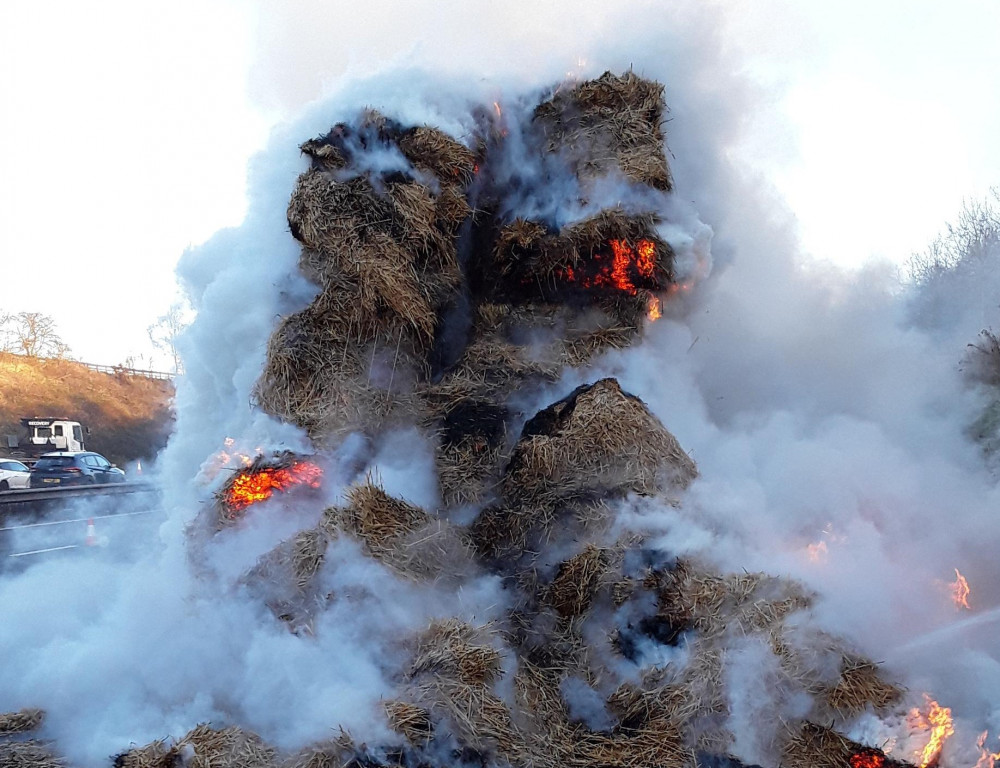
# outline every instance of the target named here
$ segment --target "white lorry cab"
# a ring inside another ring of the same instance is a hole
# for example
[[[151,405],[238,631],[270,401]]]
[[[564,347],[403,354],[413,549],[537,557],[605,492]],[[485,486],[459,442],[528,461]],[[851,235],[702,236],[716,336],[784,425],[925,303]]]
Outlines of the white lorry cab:
[[[21,419],[21,424],[28,430],[27,445],[20,446],[29,456],[37,456],[43,453],[54,451],[86,451],[85,436],[88,432],[79,422],[57,417],[36,417]]]

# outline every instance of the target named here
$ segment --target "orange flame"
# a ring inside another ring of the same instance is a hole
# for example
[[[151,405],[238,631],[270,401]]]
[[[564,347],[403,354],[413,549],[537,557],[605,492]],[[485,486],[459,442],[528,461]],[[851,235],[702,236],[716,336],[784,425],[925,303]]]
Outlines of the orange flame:
[[[851,768],[882,768],[885,764],[885,758],[883,754],[874,750],[867,750],[855,754],[850,757]]]
[[[224,493],[224,499],[227,506],[234,511],[242,510],[253,504],[270,498],[275,490],[283,492],[296,485],[306,485],[312,488],[319,488],[323,472],[319,466],[307,461],[298,461],[288,467],[278,468],[265,468],[256,472],[242,471],[235,476],[231,485]]]
[[[502,117],[502,110],[501,105],[496,100],[493,104],[495,110],[498,117]]]
[[[583,288],[599,287],[614,288],[636,296],[640,289],[635,283],[636,278],[653,281],[656,267],[656,246],[653,241],[644,239],[637,242],[634,249],[626,240],[611,240],[609,244],[611,249],[611,264],[602,263],[602,254],[598,253],[594,255],[594,262],[599,270],[593,276],[581,275],[571,266],[564,267],[559,274],[568,282],[577,283]]]
[[[985,746],[988,736],[988,731],[984,731],[977,740],[977,745],[981,752],[975,768],[995,768],[996,761],[1000,759],[1000,752],[994,753],[990,753]]]
[[[968,602],[968,598],[970,591],[967,580],[957,569],[955,569],[956,581],[949,585],[952,599],[956,607],[971,610]]]
[[[910,711],[910,724],[918,728],[931,731],[930,739],[920,755],[920,768],[929,768],[937,764],[939,758],[945,742],[954,732],[950,708],[942,707],[928,696],[924,694],[925,701],[928,707],[928,712],[925,717],[917,708]]]
[[[662,315],[662,304],[660,298],[656,296],[650,296],[648,304],[647,317],[650,321],[657,321]]]

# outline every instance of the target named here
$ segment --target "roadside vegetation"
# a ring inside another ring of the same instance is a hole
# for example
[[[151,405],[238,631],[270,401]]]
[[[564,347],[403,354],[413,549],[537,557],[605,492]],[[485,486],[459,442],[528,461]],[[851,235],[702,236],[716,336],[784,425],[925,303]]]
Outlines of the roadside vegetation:
[[[126,368],[116,368],[113,373],[98,372],[76,362],[65,359],[36,357],[0,351],[0,450],[7,448],[6,435],[24,436],[20,418],[54,416],[78,421],[90,429],[86,447],[105,455],[110,461],[124,467],[138,459],[152,459],[165,444],[173,425],[172,401],[174,390],[172,381],[151,379],[129,374]]]
[[[948,319],[961,323],[964,328],[979,326],[981,330],[976,339],[969,339],[965,354],[960,364],[968,384],[980,391],[984,404],[979,415],[968,428],[969,435],[979,442],[986,457],[995,470],[1000,471],[1000,327],[996,326],[1000,308],[1000,188],[995,188],[985,200],[967,203],[957,218],[924,252],[914,255],[909,265],[909,276],[916,289],[912,306],[914,322],[923,327],[947,330]]]

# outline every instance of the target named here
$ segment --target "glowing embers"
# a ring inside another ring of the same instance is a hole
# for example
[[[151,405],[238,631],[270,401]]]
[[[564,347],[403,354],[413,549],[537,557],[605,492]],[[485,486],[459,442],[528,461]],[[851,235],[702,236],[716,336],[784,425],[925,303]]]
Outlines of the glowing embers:
[[[236,472],[221,490],[219,496],[226,510],[225,516],[230,520],[236,519],[241,511],[254,504],[269,499],[276,491],[285,492],[299,485],[315,489],[320,487],[323,474],[322,468],[310,461],[296,458],[290,454],[284,454],[274,459],[267,460],[259,456],[251,465]]]
[[[883,768],[886,764],[886,759],[883,753],[877,750],[867,749],[851,755],[850,760],[851,768]]]
[[[927,715],[915,708],[909,713],[909,720],[911,727],[925,731],[930,730],[930,738],[919,757],[919,768],[932,768],[937,765],[945,742],[954,732],[950,708],[943,707],[924,693],[927,710]]]
[[[630,295],[637,295],[640,289],[657,290],[661,288],[656,274],[657,268],[656,243],[647,239],[639,239],[634,246],[624,239],[613,239],[608,242],[608,250],[595,252],[589,262],[578,262],[576,266],[569,266],[557,271],[557,275],[567,282],[584,289],[603,288],[621,291]]]

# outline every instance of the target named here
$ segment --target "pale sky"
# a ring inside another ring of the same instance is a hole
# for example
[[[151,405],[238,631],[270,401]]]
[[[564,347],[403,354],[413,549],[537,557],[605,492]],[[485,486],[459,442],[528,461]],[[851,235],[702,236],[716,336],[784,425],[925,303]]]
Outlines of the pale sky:
[[[349,72],[369,74],[392,60],[416,61],[427,66],[529,77],[532,57],[571,58],[577,38],[599,59],[601,34],[627,35],[629,30],[601,28],[612,4],[583,0],[571,3],[367,2],[188,0],[159,4],[104,0],[89,3],[55,0],[48,3],[4,3],[0,10],[0,310],[50,313],[77,360],[109,364],[153,354],[145,331],[177,296],[172,270],[183,250],[242,220],[247,159],[264,145],[271,125],[292,118]],[[823,3],[764,0],[751,4],[719,0],[719,23],[726,27],[727,55],[734,55],[768,98],[747,118],[746,135],[734,157],[782,196],[798,222],[803,258],[819,258],[851,268],[877,257],[900,263],[929,243],[968,199],[981,198],[1000,181],[1000,49],[1000,4],[996,0],[906,3],[878,0]],[[679,3],[638,0],[633,4],[662,13],[666,24]]]

